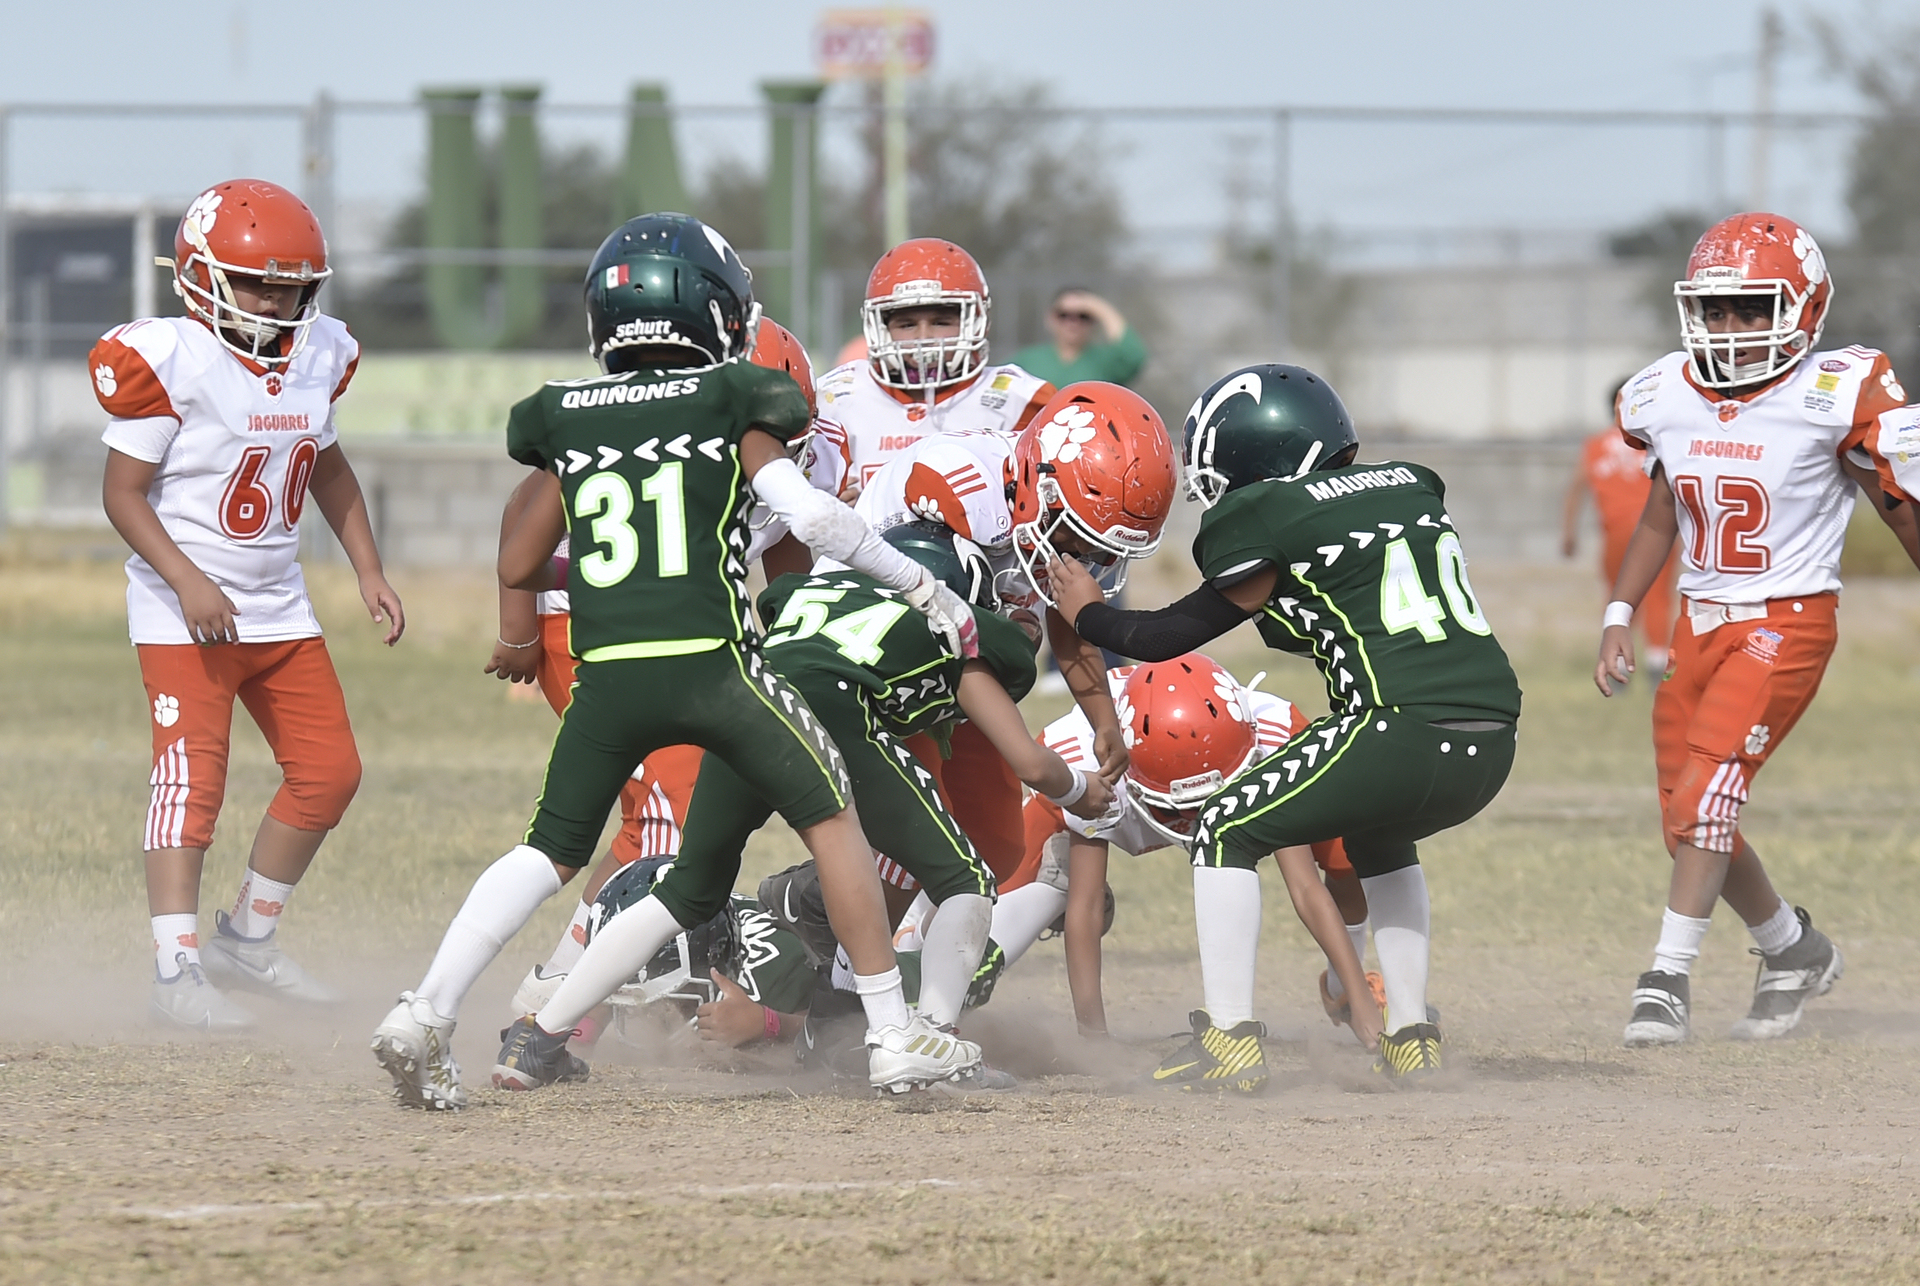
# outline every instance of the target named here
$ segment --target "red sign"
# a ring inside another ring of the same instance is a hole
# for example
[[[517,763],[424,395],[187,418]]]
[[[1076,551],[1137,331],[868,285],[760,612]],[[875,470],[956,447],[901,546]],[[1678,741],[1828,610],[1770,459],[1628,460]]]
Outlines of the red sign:
[[[864,9],[860,10],[831,10],[823,13],[815,34],[816,63],[823,76],[832,79],[874,79],[885,75],[888,69],[889,38],[897,31],[899,67],[904,74],[917,75],[929,68],[934,54],[934,29],[931,17],[925,11],[913,10]]]

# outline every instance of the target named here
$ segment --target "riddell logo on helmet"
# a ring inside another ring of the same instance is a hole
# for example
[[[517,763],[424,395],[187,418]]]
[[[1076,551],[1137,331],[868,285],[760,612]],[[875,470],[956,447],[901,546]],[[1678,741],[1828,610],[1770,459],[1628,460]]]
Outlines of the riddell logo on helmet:
[[[944,285],[937,279],[920,279],[897,283],[890,292],[890,298],[897,300],[907,297],[937,297],[944,292]]]
[[[1746,268],[1742,266],[1721,266],[1702,267],[1693,273],[1691,280],[1695,282],[1724,281],[1744,281],[1747,275]]]

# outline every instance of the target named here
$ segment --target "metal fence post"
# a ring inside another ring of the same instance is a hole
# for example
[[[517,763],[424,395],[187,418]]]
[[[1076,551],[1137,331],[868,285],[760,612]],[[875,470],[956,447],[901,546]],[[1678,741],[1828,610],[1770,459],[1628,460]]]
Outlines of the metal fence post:
[[[811,277],[810,270],[813,254],[812,235],[814,128],[816,117],[814,103],[795,103],[791,122],[793,156],[792,175],[792,223],[788,322],[797,332],[796,337],[805,349],[812,341]]]
[[[335,158],[334,141],[336,108],[332,96],[324,90],[317,94],[305,117],[305,154],[304,159],[306,199],[325,235],[334,233],[335,203]]]
[[[1276,361],[1289,361],[1292,344],[1291,331],[1291,301],[1293,238],[1291,212],[1291,146],[1292,112],[1285,109],[1275,112],[1272,193],[1273,243],[1272,257],[1273,297]]]
[[[6,105],[0,105],[0,535],[8,529],[11,515],[10,499],[12,438],[11,429],[12,371],[11,352],[13,337],[10,321],[12,288],[11,260],[12,234],[10,219],[9,154],[11,115]]]

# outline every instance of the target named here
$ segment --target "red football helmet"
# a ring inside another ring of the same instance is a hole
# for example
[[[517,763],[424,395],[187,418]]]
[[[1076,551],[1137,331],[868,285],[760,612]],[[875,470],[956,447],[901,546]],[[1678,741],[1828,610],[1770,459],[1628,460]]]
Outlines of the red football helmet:
[[[220,183],[202,192],[190,205],[176,233],[173,286],[191,315],[208,325],[217,339],[235,354],[266,367],[284,366],[298,353],[318,312],[315,301],[320,286],[330,275],[325,238],[310,208],[290,191],[268,181],[243,179]],[[273,284],[293,283],[304,287],[291,317],[267,317],[240,308],[229,283],[234,275]]]
[[[1053,603],[1045,571],[1047,561],[1060,553],[1054,542],[1064,531],[1087,547],[1075,554],[1090,561],[1109,595],[1124,585],[1128,560],[1155,551],[1174,497],[1176,470],[1173,448],[1161,418],[1143,398],[1119,385],[1084,381],[1059,390],[1018,435],[1007,466],[1015,553],[1030,584],[1047,603]]]
[[[763,315],[760,319],[750,360],[756,365],[787,372],[800,387],[806,399],[810,418],[817,418],[818,407],[810,358],[795,336],[784,327]]]
[[[1187,843],[1200,805],[1253,759],[1256,749],[1255,720],[1240,685],[1229,672],[1202,653],[1191,652],[1164,662],[1138,664],[1132,670],[1115,702],[1130,757],[1128,788],[1144,821],[1174,844]]]
[[[1726,389],[1769,381],[1793,368],[1817,344],[1829,311],[1832,287],[1824,257],[1811,235],[1789,219],[1770,213],[1752,212],[1733,215],[1708,230],[1697,243],[1688,262],[1686,279],[1674,284],[1684,345],[1692,357],[1692,374],[1701,386]],[[1709,332],[1703,314],[1706,299],[1743,298],[1771,300],[1772,322],[1766,330],[1719,333]],[[1758,348],[1766,350],[1765,360],[1737,362],[1737,353]]]
[[[917,238],[904,242],[883,254],[872,270],[861,311],[869,363],[875,379],[885,387],[926,392],[966,380],[986,365],[990,294],[980,267],[967,250],[939,238]],[[959,334],[948,338],[895,341],[887,330],[887,316],[898,309],[951,304],[959,309]]]

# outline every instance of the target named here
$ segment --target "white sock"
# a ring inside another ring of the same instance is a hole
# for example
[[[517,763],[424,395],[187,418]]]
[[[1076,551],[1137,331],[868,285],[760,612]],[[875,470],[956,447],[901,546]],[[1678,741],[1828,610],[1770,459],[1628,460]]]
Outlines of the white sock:
[[[843,945],[836,947],[836,952],[831,966],[830,983],[834,989],[842,991],[856,991],[855,976],[850,960]]]
[[[1792,907],[1783,899],[1774,914],[1762,924],[1747,926],[1757,947],[1766,955],[1776,955],[1798,941],[1802,935],[1803,928]]]
[[[1386,874],[1361,879],[1368,901],[1374,942],[1387,999],[1386,1032],[1390,1033],[1427,1021],[1426,998],[1429,964],[1430,914],[1429,894],[1423,870],[1417,863]]]
[[[1360,962],[1364,973],[1368,927],[1368,922],[1364,920],[1357,924],[1349,924],[1345,926],[1357,958]],[[1332,962],[1329,958],[1327,973],[1327,992],[1336,1000],[1344,994],[1344,987]]]
[[[456,1018],[460,1004],[478,976],[545,900],[561,889],[561,882],[550,860],[536,849],[521,844],[497,860],[480,875],[447,931],[431,965],[416,994],[428,1000],[436,1012],[447,1019]]]
[[[1017,962],[1038,939],[1039,935],[1065,910],[1067,894],[1049,885],[1035,882],[999,895],[992,912],[990,937],[1003,951],[1007,967]]]
[[[233,931],[243,937],[258,940],[271,936],[276,931],[278,921],[295,886],[264,877],[249,866],[242,882],[229,920]]]
[[[936,1026],[951,1027],[958,1022],[970,983],[983,958],[993,917],[993,902],[980,894],[956,894],[939,904],[938,913],[927,928],[922,954],[922,978],[918,1001],[919,1012]]]
[[[903,1028],[909,1025],[911,1018],[903,993],[901,976],[897,966],[883,973],[872,975],[852,975],[853,988],[860,995],[866,1015],[870,1032],[888,1028]]]
[[[583,900],[576,907],[571,920],[548,958],[540,968],[542,976],[551,977],[567,973],[581,957],[586,948],[588,926],[593,904]]]
[[[1654,954],[1652,967],[1654,971],[1685,976],[1689,974],[1691,965],[1698,956],[1701,944],[1710,926],[1710,918],[1686,917],[1668,908],[1663,911],[1661,935]]]
[[[604,923],[547,1004],[535,1017],[542,1031],[555,1034],[572,1031],[589,1012],[633,978],[662,947],[685,930],[659,899],[650,894]]]
[[[1256,871],[1244,868],[1195,866],[1194,871],[1194,902],[1205,1007],[1213,1025],[1226,1030],[1253,1017],[1253,998],[1261,917],[1260,881]]]
[[[200,965],[200,958],[196,912],[151,916],[151,923],[156,959],[157,977],[163,981],[171,980],[183,971],[178,957],[184,954],[187,964]]]

